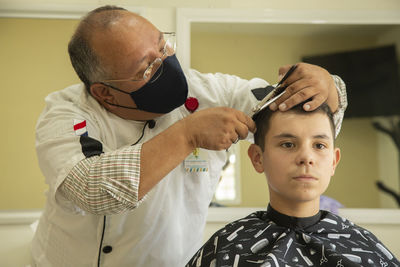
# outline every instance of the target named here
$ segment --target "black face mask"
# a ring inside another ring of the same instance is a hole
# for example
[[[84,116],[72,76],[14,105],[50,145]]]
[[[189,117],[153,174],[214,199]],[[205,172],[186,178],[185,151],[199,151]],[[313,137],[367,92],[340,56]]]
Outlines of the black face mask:
[[[154,75],[154,77],[158,77],[158,72],[162,72],[158,79],[153,82],[150,81],[136,91],[129,93],[108,84],[103,84],[111,88],[130,95],[134,102],[136,103],[137,107],[123,106],[106,102],[108,104],[120,107],[132,109],[137,109],[149,112],[165,114],[184,104],[187,98],[188,91],[188,87],[186,79],[182,69],[175,55],[166,58],[163,62],[163,64]]]

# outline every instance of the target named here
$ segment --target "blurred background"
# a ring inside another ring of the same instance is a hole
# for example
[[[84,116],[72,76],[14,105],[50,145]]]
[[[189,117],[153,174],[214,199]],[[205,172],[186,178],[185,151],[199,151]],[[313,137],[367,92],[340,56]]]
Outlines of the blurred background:
[[[0,34],[1,38],[0,67],[2,86],[2,101],[0,108],[2,130],[0,136],[3,143],[1,147],[0,210],[40,210],[44,205],[47,187],[38,166],[35,151],[35,123],[44,106],[44,97],[50,93],[79,82],[70,64],[67,52],[67,44],[77,24],[79,17],[89,10],[111,2],[89,0],[83,1],[68,1],[64,0],[50,1],[8,1],[0,0]],[[259,77],[276,84],[279,66],[300,62],[303,57],[358,50],[387,45],[393,45],[397,50],[400,43],[399,21],[377,25],[372,20],[359,25],[294,24],[290,23],[219,23],[208,21],[190,23],[190,43],[184,45],[190,52],[190,66],[204,72],[220,72],[234,74],[244,78]],[[399,168],[398,151],[392,139],[372,126],[375,116],[358,116],[345,119],[337,144],[342,150],[342,159],[326,195],[335,199],[348,208],[396,208],[397,204],[394,198],[377,189],[376,181],[380,180],[399,193]],[[176,31],[182,25],[177,25],[177,10],[181,8],[196,8],[213,11],[267,10],[288,10],[295,12],[326,10],[339,17],[342,12],[354,11],[368,15],[374,12],[400,13],[400,4],[397,0],[337,1],[312,0],[300,1],[222,0],[179,0],[163,1],[159,0],[131,1],[111,1],[136,12],[151,20],[161,31]],[[254,171],[247,157],[248,142],[244,141],[238,145],[233,157],[229,174],[232,179],[229,186],[235,193],[226,193],[220,204],[238,207],[265,206],[268,202],[265,178]],[[387,116],[379,120],[387,124]],[[187,60],[182,55],[178,53],[181,61]]]

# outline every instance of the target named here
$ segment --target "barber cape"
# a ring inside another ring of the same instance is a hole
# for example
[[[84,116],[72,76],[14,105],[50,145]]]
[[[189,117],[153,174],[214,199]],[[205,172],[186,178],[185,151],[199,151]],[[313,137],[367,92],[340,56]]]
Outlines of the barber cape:
[[[370,232],[356,225],[350,221],[327,211],[322,210],[317,214],[311,217],[299,218],[287,216],[278,212],[269,206],[267,210],[255,212],[244,218],[231,223],[215,233],[185,266],[261,266],[335,266],[339,267],[350,266],[400,266],[399,262],[389,250]]]

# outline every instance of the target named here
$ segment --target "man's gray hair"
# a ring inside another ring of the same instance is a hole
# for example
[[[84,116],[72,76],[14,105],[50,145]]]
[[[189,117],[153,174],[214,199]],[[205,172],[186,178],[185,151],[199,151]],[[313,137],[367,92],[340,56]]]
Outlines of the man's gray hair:
[[[126,11],[126,9],[115,6],[107,5],[95,9],[90,12],[82,19],[77,28],[68,45],[68,51],[72,65],[80,79],[85,85],[86,89],[90,94],[90,87],[92,83],[104,80],[108,76],[108,71],[105,66],[102,66],[100,59],[94,51],[90,42],[91,34],[96,30],[106,29],[108,25],[117,20],[122,16],[121,11]],[[101,16],[97,15],[102,12]]]

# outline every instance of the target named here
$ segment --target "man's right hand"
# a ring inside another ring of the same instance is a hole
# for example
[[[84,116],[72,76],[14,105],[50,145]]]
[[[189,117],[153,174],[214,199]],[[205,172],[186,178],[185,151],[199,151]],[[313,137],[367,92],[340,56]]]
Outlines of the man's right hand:
[[[217,107],[215,108],[210,108],[198,111],[185,118],[181,121],[184,125],[185,132],[189,142],[194,148],[203,148],[213,150],[221,150],[228,149],[233,143],[239,139],[243,139],[247,137],[249,131],[254,133],[256,129],[254,121],[248,116],[242,112],[232,108],[224,107]]]

